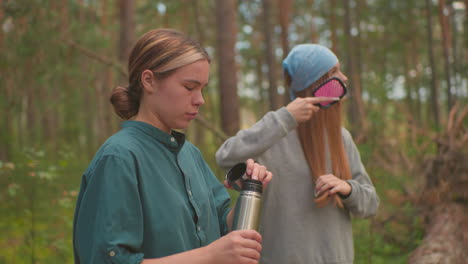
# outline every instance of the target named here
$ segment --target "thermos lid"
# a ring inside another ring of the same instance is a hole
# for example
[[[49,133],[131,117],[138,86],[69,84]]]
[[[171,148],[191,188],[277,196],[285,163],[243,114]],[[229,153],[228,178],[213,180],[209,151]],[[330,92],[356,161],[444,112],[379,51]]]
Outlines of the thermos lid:
[[[245,179],[242,186],[242,191],[251,191],[256,192],[262,194],[263,188],[262,182],[258,180],[250,179]]]
[[[239,163],[237,164],[229,170],[226,176],[226,179],[230,182],[234,182],[242,178],[242,177],[246,171],[247,165],[244,163]]]
[[[247,165],[244,163],[239,163],[229,170],[230,171],[226,174],[226,178],[230,185],[237,191],[241,191],[242,190],[243,180],[244,182],[243,177],[246,171]]]

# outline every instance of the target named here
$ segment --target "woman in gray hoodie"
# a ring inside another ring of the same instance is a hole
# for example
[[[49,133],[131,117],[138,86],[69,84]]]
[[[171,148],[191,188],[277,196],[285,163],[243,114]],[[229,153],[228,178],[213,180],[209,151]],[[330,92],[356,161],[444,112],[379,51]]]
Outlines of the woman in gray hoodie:
[[[216,153],[216,159],[220,166],[228,168],[250,156],[265,165],[275,176],[265,193],[260,230],[263,237],[261,264],[326,264],[344,264],[353,263],[354,257],[351,217],[368,217],[375,214],[380,203],[374,187],[361,161],[359,152],[349,132],[341,126],[341,103],[338,98],[321,98],[312,96],[312,91],[326,80],[335,77],[346,83],[347,77],[341,72],[338,59],[328,48],[315,44],[302,44],[293,48],[283,63],[283,67],[286,79],[289,85],[292,102],[276,111],[268,112],[263,118],[250,128],[242,130],[225,142]],[[321,108],[317,105],[326,101],[337,101],[327,108]]]

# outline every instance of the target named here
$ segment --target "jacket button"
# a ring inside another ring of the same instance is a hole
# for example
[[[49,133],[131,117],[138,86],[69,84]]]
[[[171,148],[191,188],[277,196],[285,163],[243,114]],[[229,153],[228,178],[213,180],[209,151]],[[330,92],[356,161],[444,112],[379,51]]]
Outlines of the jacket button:
[[[116,251],[110,251],[109,254],[109,256],[114,257],[116,253],[114,252]]]

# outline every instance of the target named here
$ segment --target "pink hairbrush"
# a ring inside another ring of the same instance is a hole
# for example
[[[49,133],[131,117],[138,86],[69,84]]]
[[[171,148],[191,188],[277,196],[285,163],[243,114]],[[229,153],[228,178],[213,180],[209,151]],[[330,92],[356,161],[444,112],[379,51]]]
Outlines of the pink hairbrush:
[[[341,99],[347,93],[347,89],[345,85],[340,79],[336,77],[333,77],[325,81],[312,91],[312,96],[317,97],[337,97]],[[321,102],[317,104],[316,105],[324,109],[329,107],[339,101],[339,100],[335,101],[331,101]]]

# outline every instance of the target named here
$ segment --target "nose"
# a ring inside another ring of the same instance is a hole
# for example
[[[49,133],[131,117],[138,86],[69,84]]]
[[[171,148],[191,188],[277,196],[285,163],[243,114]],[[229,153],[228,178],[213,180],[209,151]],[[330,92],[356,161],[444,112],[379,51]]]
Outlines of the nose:
[[[205,102],[204,97],[203,99],[203,95],[201,91],[198,91],[193,94],[193,98],[192,101],[194,105],[199,106],[203,105]]]
[[[345,83],[347,83],[348,79],[346,75],[341,72],[340,71],[342,81]]]

